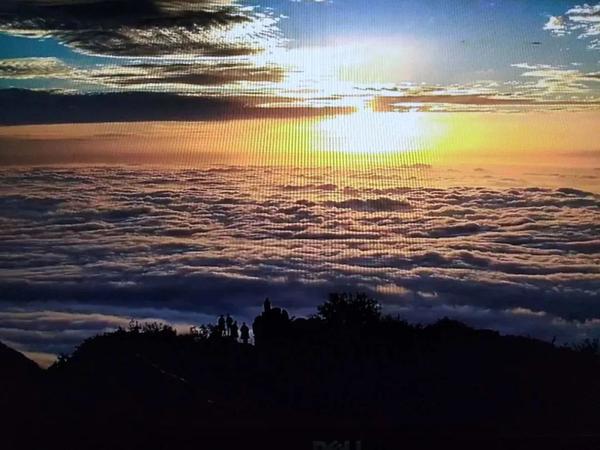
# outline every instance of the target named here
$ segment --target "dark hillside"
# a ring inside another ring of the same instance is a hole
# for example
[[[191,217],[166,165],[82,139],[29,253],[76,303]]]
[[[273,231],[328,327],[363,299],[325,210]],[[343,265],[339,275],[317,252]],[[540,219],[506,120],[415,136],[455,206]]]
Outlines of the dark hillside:
[[[550,448],[566,439],[571,449],[597,438],[600,406],[600,360],[591,342],[578,351],[523,337],[502,336],[493,331],[477,330],[447,318],[429,326],[414,326],[400,320],[381,316],[377,304],[365,296],[335,295],[319,309],[319,315],[305,319],[290,318],[286,312],[266,302],[264,311],[253,323],[255,345],[243,343],[231,319],[192,330],[191,334],[177,335],[169,326],[132,324],[130,328],[88,339],[70,356],[61,359],[46,372],[41,407],[36,410],[38,427],[47,434],[50,430],[85,448],[151,448],[165,442],[188,448],[190,443],[211,443],[205,448],[236,447],[258,441],[269,448],[308,448],[319,439],[355,440],[392,449],[398,438],[417,446],[436,439],[466,438],[479,442],[512,440],[511,449],[526,444],[528,448]],[[291,439],[283,447],[279,439]]]

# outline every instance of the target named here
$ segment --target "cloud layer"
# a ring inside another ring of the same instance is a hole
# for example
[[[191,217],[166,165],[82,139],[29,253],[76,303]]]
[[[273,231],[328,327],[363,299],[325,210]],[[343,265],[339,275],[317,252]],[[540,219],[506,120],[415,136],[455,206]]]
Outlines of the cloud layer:
[[[0,78],[19,80],[48,78],[63,79],[75,83],[97,84],[106,88],[121,88],[129,90],[139,89],[150,90],[154,87],[158,90],[167,90],[168,86],[177,85],[179,93],[194,93],[194,87],[205,87],[231,85],[237,82],[254,83],[272,83],[282,81],[284,73],[282,68],[272,65],[259,66],[248,61],[231,59],[215,59],[184,63],[180,62],[146,63],[139,62],[120,65],[110,65],[99,68],[80,68],[70,67],[57,58],[44,57],[42,58],[21,58],[0,60]],[[220,91],[226,97],[227,91]]]
[[[248,7],[242,7],[233,0],[5,0],[0,5],[0,31],[16,35],[32,37],[54,37],[74,49],[88,53],[115,56],[161,56],[177,54],[224,56],[252,54],[264,48],[271,39],[275,39],[278,34],[276,27],[277,19]]]
[[[103,168],[4,170],[0,182],[0,336],[26,350],[51,353],[68,347],[83,334],[101,331],[135,317],[160,318],[184,327],[225,311],[243,318],[251,317],[265,295],[298,314],[310,312],[328,291],[343,289],[370,291],[383,300],[387,310],[413,320],[430,320],[445,315],[456,316],[472,324],[551,339],[555,335],[567,342],[600,333],[600,230],[600,198],[593,193],[571,188],[552,189],[532,186],[516,188],[458,186],[445,188],[414,186],[414,175],[410,167],[363,171],[261,169],[226,167],[200,170]]]

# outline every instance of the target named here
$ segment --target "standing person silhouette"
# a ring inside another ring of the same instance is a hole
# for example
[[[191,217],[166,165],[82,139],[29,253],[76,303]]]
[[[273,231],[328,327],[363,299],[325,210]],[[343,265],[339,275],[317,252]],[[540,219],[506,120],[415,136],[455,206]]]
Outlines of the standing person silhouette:
[[[237,341],[239,336],[238,327],[237,321],[234,321],[231,326],[231,332],[230,336],[236,343]]]
[[[224,336],[225,334],[225,318],[221,315],[218,320],[217,329],[220,336]]]
[[[228,314],[226,316],[227,335],[227,336],[231,336],[232,334],[233,321],[232,317]]]
[[[243,322],[241,327],[240,329],[241,335],[241,339],[243,344],[248,344],[249,339],[250,337],[249,333],[249,329],[245,322]]]

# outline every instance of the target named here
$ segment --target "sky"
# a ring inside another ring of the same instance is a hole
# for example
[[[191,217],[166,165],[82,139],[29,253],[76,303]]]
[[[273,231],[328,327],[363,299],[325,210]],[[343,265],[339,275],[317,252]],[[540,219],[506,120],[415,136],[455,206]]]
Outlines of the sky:
[[[296,314],[310,314],[331,289],[364,290],[382,299],[386,311],[424,323],[448,315],[474,325],[566,343],[600,335],[599,273],[600,130],[600,4],[569,1],[316,0],[3,0],[0,5],[0,288],[0,338],[46,365],[86,336],[126,324],[130,318],[166,320],[182,330],[226,311],[248,320],[267,294]]]
[[[568,1],[388,1],[364,2],[355,0],[248,2],[232,0],[8,0],[0,8],[0,98],[12,107],[0,110],[0,125],[113,122],[210,121],[215,136],[227,129],[222,123],[236,120],[236,136],[245,133],[245,142],[274,140],[281,151],[266,162],[306,159],[305,151],[375,154],[394,152],[429,151],[428,159],[463,150],[470,159],[474,145],[488,157],[501,147],[529,152],[528,157],[539,160],[538,151],[595,152],[600,145],[590,132],[590,122],[598,119],[600,82],[599,4],[574,4]],[[242,158],[250,151],[232,140],[231,152]],[[0,156],[12,163],[24,162],[12,150]],[[443,113],[475,113],[469,117],[444,117]],[[387,136],[374,143],[357,135]],[[532,132],[520,129],[527,113]],[[135,146],[145,144],[132,135],[126,141]],[[172,142],[181,139],[174,128]],[[347,136],[347,129],[355,130],[355,136]],[[589,164],[584,160],[567,164]],[[563,157],[554,158],[561,166]],[[547,119],[535,114],[543,111]]]

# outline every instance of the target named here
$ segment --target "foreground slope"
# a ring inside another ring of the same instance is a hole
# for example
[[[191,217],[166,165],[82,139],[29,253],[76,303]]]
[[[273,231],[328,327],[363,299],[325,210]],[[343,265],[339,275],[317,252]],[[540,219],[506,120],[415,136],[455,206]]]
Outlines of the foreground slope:
[[[169,326],[132,324],[129,330],[120,330],[86,340],[73,354],[54,364],[36,386],[43,389],[39,406],[21,421],[15,419],[15,430],[34,419],[41,437],[57,432],[71,444],[91,448],[152,448],[159,443],[184,447],[204,441],[212,448],[258,444],[271,448],[307,448],[321,439],[363,441],[389,448],[400,439],[412,446],[425,445],[432,439],[508,440],[549,449],[565,440],[571,449],[597,438],[600,401],[600,361],[592,342],[577,351],[522,337],[502,336],[493,331],[476,330],[447,318],[425,328],[380,315],[377,304],[363,295],[333,295],[319,310],[319,315],[306,319],[289,318],[286,312],[267,303],[263,312],[253,323],[255,345],[242,343],[230,328],[217,324],[196,329],[190,334],[178,335]],[[57,444],[46,440],[45,445]]]

